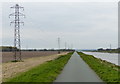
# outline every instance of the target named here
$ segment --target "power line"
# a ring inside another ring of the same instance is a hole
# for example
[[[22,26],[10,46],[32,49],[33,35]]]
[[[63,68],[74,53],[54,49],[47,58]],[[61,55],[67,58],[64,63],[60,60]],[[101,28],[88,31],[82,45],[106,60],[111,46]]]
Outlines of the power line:
[[[20,14],[20,9],[23,9],[24,12],[24,7],[22,7],[17,4],[16,3],[13,7],[9,7],[13,9],[14,9],[14,13],[12,13],[9,15],[9,19],[12,15],[14,18],[14,20],[10,22],[10,26],[12,24],[14,24],[14,61],[19,61],[17,60],[21,61],[22,60],[21,57],[21,46],[20,33],[20,24],[23,24],[24,26],[24,22],[20,21],[20,16],[24,16],[25,18],[25,15],[21,13]]]

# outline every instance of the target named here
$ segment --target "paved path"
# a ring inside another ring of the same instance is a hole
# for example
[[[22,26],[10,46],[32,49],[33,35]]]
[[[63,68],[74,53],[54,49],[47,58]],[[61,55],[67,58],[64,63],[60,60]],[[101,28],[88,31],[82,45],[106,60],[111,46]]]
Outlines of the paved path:
[[[74,53],[64,68],[62,72],[57,78],[54,82],[102,82],[102,81],[90,67],[85,63],[79,55],[75,52]]]

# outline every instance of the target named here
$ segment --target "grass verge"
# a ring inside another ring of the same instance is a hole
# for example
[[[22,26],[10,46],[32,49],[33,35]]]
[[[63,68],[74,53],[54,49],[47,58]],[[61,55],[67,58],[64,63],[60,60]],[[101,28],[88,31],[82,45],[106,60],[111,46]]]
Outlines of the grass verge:
[[[6,81],[7,82],[49,82],[49,83],[54,81],[58,75],[59,75],[63,68],[65,64],[66,64],[73,53],[72,52],[70,53],[66,54],[68,55],[63,55],[54,60],[46,62],[45,63],[38,66],[32,69],[30,69],[30,70],[19,75]]]
[[[107,84],[114,84],[112,83],[116,84],[120,84],[120,76],[119,78],[120,70],[120,66],[115,65],[104,60],[99,59],[94,57],[95,56],[85,54],[81,52],[78,52],[78,53],[85,62],[94,70],[103,81],[107,82]]]

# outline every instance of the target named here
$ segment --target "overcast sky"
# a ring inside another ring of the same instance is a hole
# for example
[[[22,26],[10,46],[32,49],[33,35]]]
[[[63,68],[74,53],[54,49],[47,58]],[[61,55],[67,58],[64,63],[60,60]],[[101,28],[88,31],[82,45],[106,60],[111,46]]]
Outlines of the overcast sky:
[[[26,2],[22,3],[18,4],[22,6],[25,8],[25,11],[20,11],[26,15],[26,19],[22,18],[20,19],[26,23],[23,27],[21,24],[21,40],[22,48],[56,48],[58,47],[57,42],[57,38],[60,37],[61,41],[61,48],[64,48],[65,44],[65,42],[67,43],[67,47],[71,48],[72,44],[74,48],[85,49],[96,49],[101,47],[105,48],[109,48],[110,43],[111,44],[113,48],[117,48],[118,44],[118,3],[116,2],[36,2]],[[12,6],[16,4],[17,3],[3,3],[2,6],[2,35],[0,39],[2,39],[2,44],[0,44],[1,45],[9,45],[13,46],[14,29],[14,25],[10,26],[9,22],[13,20],[12,18],[10,19],[8,18],[9,14],[13,12],[14,10],[9,8]]]

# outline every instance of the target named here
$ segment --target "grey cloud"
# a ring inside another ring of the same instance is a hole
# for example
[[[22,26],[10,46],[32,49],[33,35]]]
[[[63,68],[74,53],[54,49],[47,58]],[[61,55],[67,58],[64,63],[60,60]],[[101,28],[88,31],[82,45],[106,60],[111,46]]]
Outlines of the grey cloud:
[[[31,39],[32,44],[28,44],[32,47],[37,47],[36,45],[41,43],[42,45],[48,44],[44,47],[57,47],[55,46],[50,44],[54,44],[58,43],[54,40],[59,36],[64,39],[61,41],[69,41],[69,42],[74,44],[76,48],[86,48],[88,45],[88,48],[96,48],[100,46],[106,46],[106,43],[110,43],[109,42],[115,46],[113,47],[117,47],[115,42],[117,42],[116,35],[117,37],[117,3],[110,3],[112,2],[104,3],[79,3],[68,3],[70,2],[64,3],[57,3],[53,2],[55,3],[19,3],[26,8],[24,13],[26,14],[25,25],[22,30],[22,33],[25,35],[22,37],[26,38],[23,40],[26,41],[25,39],[28,39],[28,35],[29,35],[30,42]],[[13,3],[3,3],[6,4],[2,6],[5,6],[2,8],[6,10],[3,11],[3,15],[4,21],[3,19],[3,24],[4,30],[3,28],[3,33],[8,33],[4,31],[9,29],[7,28],[12,28],[14,27],[9,27],[9,21],[7,16],[8,16],[9,11],[5,11],[8,10],[9,10],[9,6],[13,5]],[[46,41],[42,43],[41,42],[39,38],[41,38]],[[36,34],[31,34],[32,31],[36,32]],[[39,40],[35,39],[34,38],[36,35]],[[47,42],[50,41],[50,43]],[[2,36],[5,37],[7,36]],[[89,40],[89,44],[88,42]]]

